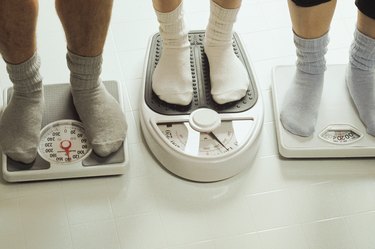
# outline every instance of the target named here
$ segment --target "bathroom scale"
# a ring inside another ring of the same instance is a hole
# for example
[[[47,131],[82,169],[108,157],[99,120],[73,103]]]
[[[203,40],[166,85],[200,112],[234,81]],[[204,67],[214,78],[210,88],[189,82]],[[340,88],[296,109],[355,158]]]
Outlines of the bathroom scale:
[[[216,103],[212,98],[210,92],[210,82],[208,61],[203,48],[204,31],[191,31],[189,35],[190,47],[190,61],[193,89],[193,100],[189,105],[185,106],[169,104],[159,99],[157,95],[152,91],[152,75],[160,57],[163,51],[162,41],[159,33],[155,34],[150,40],[147,52],[144,70],[143,87],[141,102],[141,125],[145,140],[152,152],[161,164],[168,170],[179,177],[193,181],[206,182],[219,181],[235,175],[250,165],[255,156],[259,146],[260,134],[262,129],[264,112],[262,98],[249,62],[239,37],[235,32],[233,36],[233,51],[245,66],[250,80],[250,84],[246,94],[241,100],[221,105]]]
[[[129,161],[129,156],[127,143],[127,139],[118,151],[106,157],[99,157],[93,151],[90,144],[87,139],[84,128],[75,109],[70,91],[70,84],[55,84],[44,86],[45,106],[37,158],[30,164],[25,164],[14,161],[2,153],[2,166],[3,176],[6,181],[13,182],[43,180],[69,178],[86,177],[123,174],[128,167]],[[103,82],[109,93],[111,93],[123,108],[121,89],[116,81],[106,81]],[[10,100],[13,91],[12,87],[4,90],[4,108]]]
[[[276,130],[279,151],[282,156],[289,158],[335,158],[358,157],[375,157],[375,137],[366,133],[366,129],[360,119],[357,111],[346,86],[345,77],[346,65],[329,65],[325,73],[323,92],[317,122],[314,134],[308,137],[303,137],[295,135],[285,130],[280,121],[280,110],[285,95],[293,79],[295,70],[295,66],[278,66],[273,69],[273,80],[272,89],[274,113]]]

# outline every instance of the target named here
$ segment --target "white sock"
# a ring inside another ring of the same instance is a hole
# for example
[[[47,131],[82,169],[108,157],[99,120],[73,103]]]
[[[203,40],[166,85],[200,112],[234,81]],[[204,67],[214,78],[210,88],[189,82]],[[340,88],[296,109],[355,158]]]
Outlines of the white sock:
[[[152,81],[152,86],[153,90],[160,99],[172,104],[187,105],[192,101],[193,92],[192,83],[192,79],[190,63],[190,44],[188,38],[188,31],[185,26],[183,14],[183,4],[182,3],[174,10],[168,13],[162,13],[155,10],[159,24],[159,30],[163,43],[163,47],[160,59],[153,74]]]
[[[204,44],[205,52],[208,58],[210,71],[211,91],[212,96],[216,103],[222,104],[238,100],[245,96],[249,85],[249,78],[245,67],[239,59],[234,53],[232,45],[233,25],[236,19],[239,9],[227,9],[223,8],[211,0],[210,3],[210,16],[208,25],[206,31]]]
[[[329,41],[328,33],[325,35],[316,39],[304,39],[294,35],[294,41],[297,51],[297,61],[296,65],[297,69],[295,73],[294,79],[284,99],[280,115],[281,122],[286,130],[296,135],[303,136],[308,136],[312,135],[314,131],[319,109],[323,86],[324,78],[324,73],[326,69],[326,62],[324,57],[326,52]]]
[[[27,164],[32,162],[36,157],[40,136],[40,132],[42,121],[42,117],[44,105],[42,78],[39,73],[40,63],[40,58],[36,52],[32,57],[25,62],[20,64],[14,65],[7,63],[7,69],[9,77],[13,84],[13,94],[10,102],[5,109],[0,120],[0,144],[4,153],[15,161],[19,161]]]
[[[348,90],[359,113],[360,118],[367,128],[367,133],[375,137],[375,77],[374,73],[375,67],[375,39],[369,37],[356,30],[354,36],[354,40],[351,47],[350,54],[350,62],[347,69],[346,79]]]
[[[118,102],[109,94],[99,78],[101,71],[102,59],[101,55],[94,57],[84,57],[68,52],[67,57],[68,66],[71,72],[70,80],[71,82],[71,88],[74,104],[81,120],[85,128],[86,133],[95,153],[103,157],[108,155],[118,150],[122,144],[125,138],[127,129],[127,125],[124,114]]]

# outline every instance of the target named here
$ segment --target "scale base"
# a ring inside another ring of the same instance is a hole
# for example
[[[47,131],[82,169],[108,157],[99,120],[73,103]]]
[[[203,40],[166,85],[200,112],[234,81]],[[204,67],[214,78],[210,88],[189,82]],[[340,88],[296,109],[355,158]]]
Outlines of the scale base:
[[[346,65],[329,65],[325,74],[325,80],[318,118],[314,134],[309,137],[301,137],[293,134],[284,129],[280,121],[280,109],[282,105],[284,97],[293,79],[295,71],[295,66],[279,66],[274,68],[272,90],[276,131],[279,151],[282,156],[289,158],[336,158],[359,157],[375,157],[375,137],[367,134],[366,129],[360,119],[346,87],[345,76]],[[330,135],[335,131],[340,131],[343,136],[336,136],[338,132],[334,136]],[[345,139],[345,132],[351,130],[347,135]],[[353,134],[356,134],[354,139],[350,140]]]
[[[50,163],[41,158],[39,154],[34,162],[28,165],[14,161],[2,153],[2,166],[3,176],[6,181],[11,182],[32,181],[71,178],[100,176],[125,174],[129,162],[129,157],[127,141],[126,139],[123,146],[116,152],[106,157],[99,157],[94,152],[78,164],[62,164],[57,166],[51,166]],[[55,85],[45,85],[44,88],[46,109],[43,115],[42,128],[50,123],[58,120],[69,119],[81,121],[74,107],[72,97],[70,93],[70,84],[57,84]],[[120,87],[116,81],[107,81],[103,83],[111,95],[112,94],[122,107],[122,96]],[[4,90],[4,107],[9,101],[12,94],[12,87]]]
[[[233,51],[246,68],[250,80],[250,84],[246,95],[240,100],[222,105],[218,104],[212,99],[208,60],[205,54],[203,44],[205,31],[189,31],[190,51],[190,63],[192,75],[193,99],[189,105],[183,106],[169,104],[159,99],[152,90],[152,75],[163,51],[163,46],[160,34],[155,34],[150,41],[146,57],[143,85],[140,122],[143,134],[148,145],[152,152],[161,164],[170,172],[184,179],[201,182],[212,182],[226,179],[235,175],[250,166],[258,150],[264,115],[263,101],[253,73],[252,68],[238,35],[234,32],[233,39]]]

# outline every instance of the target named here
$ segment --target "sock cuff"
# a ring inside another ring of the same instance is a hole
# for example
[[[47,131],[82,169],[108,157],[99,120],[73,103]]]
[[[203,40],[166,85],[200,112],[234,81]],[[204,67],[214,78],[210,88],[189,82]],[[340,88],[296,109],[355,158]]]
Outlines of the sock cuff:
[[[22,63],[18,64],[11,64],[6,62],[6,68],[9,75],[9,78],[13,84],[14,90],[21,93],[26,93],[38,91],[42,90],[42,77],[39,71],[41,63],[40,58],[37,52],[35,52],[32,57],[31,57],[26,61]]]
[[[235,23],[239,8],[233,9],[226,9],[222,7],[217,4],[212,0],[210,2],[210,13],[209,22],[206,29],[206,34],[204,40],[205,46],[210,47],[223,47],[232,45],[233,27],[234,23]]]
[[[298,36],[298,35],[294,33],[294,43],[297,49],[298,50],[308,52],[313,52],[322,50],[326,50],[329,43],[329,34],[328,32],[322,36],[318,38],[310,39],[306,39]]]
[[[100,77],[102,66],[102,54],[92,57],[88,57],[82,56],[75,54],[68,50],[66,57],[67,57],[67,64],[69,69],[71,73],[70,76],[70,80],[72,89],[77,90],[81,90],[97,88],[100,84],[99,75]]]
[[[166,48],[176,48],[189,47],[190,45],[188,38],[188,31],[186,27],[184,18],[183,9],[183,2],[181,2],[179,6],[174,10],[170,12],[164,13],[155,10],[159,24],[159,31],[161,35],[163,42],[163,46]]]
[[[70,70],[75,72],[84,74],[96,72],[101,70],[102,63],[103,59],[102,58],[102,54],[101,54],[97,56],[90,57],[82,56],[75,54],[68,50],[66,57],[67,59],[68,66]]]
[[[181,1],[181,3],[173,10],[169,12],[163,12],[157,11],[155,8],[155,12],[157,16],[159,23],[171,23],[175,22],[176,19],[182,19],[183,15],[184,15],[183,8],[183,1]]]
[[[356,29],[354,33],[354,40],[351,46],[350,53],[350,63],[354,66],[360,69],[365,70],[371,70],[375,68],[375,39],[369,37],[362,33],[357,29]]]
[[[227,9],[222,7],[216,3],[212,0],[210,2],[210,11],[211,17],[216,17],[218,21],[225,23],[233,23],[236,21],[238,12],[240,8],[231,9]]]
[[[327,47],[329,42],[329,36],[327,32],[326,34],[321,37],[314,39],[305,39],[298,36],[294,33],[294,41],[296,48],[297,60],[296,65],[299,70],[305,73],[317,75],[315,74],[322,74],[326,69],[326,64],[325,55],[327,51]]]
[[[370,53],[374,53],[375,51],[375,39],[372,38],[364,34],[360,31],[357,28],[354,33],[354,40],[358,43],[362,45],[370,50]]]

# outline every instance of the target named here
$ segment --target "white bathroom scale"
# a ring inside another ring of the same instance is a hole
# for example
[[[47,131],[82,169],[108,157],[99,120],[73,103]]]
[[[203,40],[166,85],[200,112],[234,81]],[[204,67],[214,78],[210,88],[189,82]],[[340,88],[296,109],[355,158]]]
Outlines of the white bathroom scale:
[[[86,177],[123,174],[128,167],[129,161],[129,156],[127,143],[127,139],[118,151],[106,157],[99,157],[93,152],[85,134],[84,128],[75,109],[70,91],[70,84],[44,85],[45,107],[37,158],[30,164],[25,164],[14,161],[2,153],[2,170],[4,179],[10,182],[31,181],[69,178]],[[116,81],[105,81],[104,84],[107,89],[115,98],[123,108],[121,89]],[[10,100],[13,91],[12,87],[4,90],[4,108]]]
[[[238,101],[222,105],[215,103],[210,94],[210,85],[208,61],[203,48],[204,31],[191,31],[189,35],[191,53],[190,62],[194,94],[192,102],[186,106],[182,106],[169,104],[159,99],[152,90],[152,75],[162,52],[162,43],[160,35],[156,34],[151,38],[146,56],[141,103],[141,125],[145,140],[153,154],[165,168],[174,174],[182,178],[202,182],[211,182],[225,179],[235,175],[244,169],[250,166],[259,146],[260,134],[262,129],[264,112],[261,95],[249,62],[237,34],[233,35],[233,51],[246,67],[250,81],[250,85],[245,97]]]
[[[345,75],[346,65],[329,65],[325,73],[325,79],[320,108],[314,134],[309,137],[303,137],[295,135],[285,130],[280,121],[280,109],[287,90],[293,79],[295,70],[295,66],[278,66],[273,69],[273,80],[272,89],[275,123],[279,151],[282,156],[289,158],[336,158],[359,157],[375,157],[375,137],[367,134],[365,127],[359,118],[356,108],[349,94],[345,80]]]

